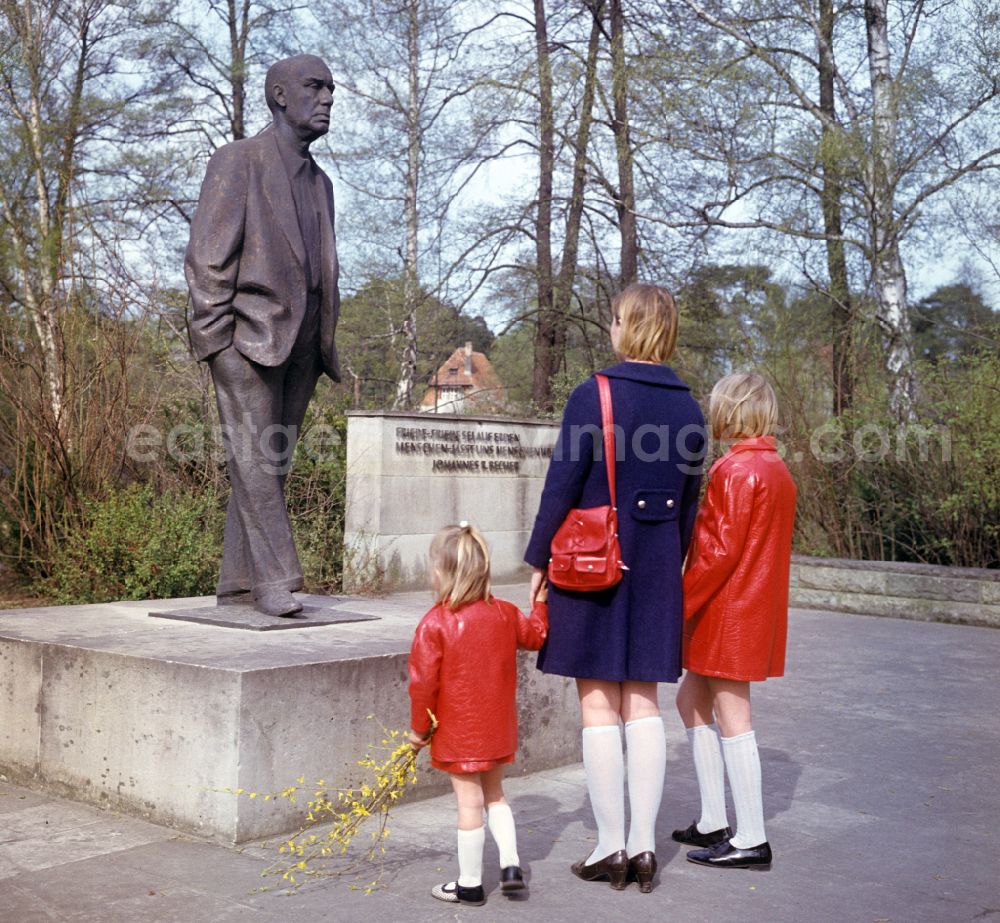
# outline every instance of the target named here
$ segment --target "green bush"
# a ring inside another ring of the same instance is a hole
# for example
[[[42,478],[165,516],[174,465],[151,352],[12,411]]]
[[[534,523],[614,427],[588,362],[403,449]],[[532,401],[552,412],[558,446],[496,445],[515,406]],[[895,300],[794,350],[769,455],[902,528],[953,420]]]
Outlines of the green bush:
[[[169,491],[158,495],[150,485],[135,485],[107,492],[102,498],[86,501],[81,522],[69,529],[58,550],[45,589],[62,604],[102,602],[119,599],[148,599],[203,595],[213,592],[220,562],[223,515],[218,500],[212,493]]]
[[[858,402],[853,411],[830,423],[825,449],[839,456],[839,461],[818,459],[810,450],[810,432],[791,433],[792,470],[799,487],[796,547],[800,552],[868,560],[895,560],[957,566],[995,568],[1000,566],[1000,355],[984,351],[941,366],[920,364],[919,391],[914,420],[901,424],[877,401]],[[857,441],[867,429],[877,450],[875,458],[865,457]]]

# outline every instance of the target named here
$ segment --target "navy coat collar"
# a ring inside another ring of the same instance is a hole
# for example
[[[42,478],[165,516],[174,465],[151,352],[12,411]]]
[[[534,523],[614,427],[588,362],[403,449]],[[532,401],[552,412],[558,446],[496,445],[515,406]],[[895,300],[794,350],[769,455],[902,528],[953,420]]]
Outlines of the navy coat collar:
[[[665,365],[626,361],[600,371],[609,378],[624,379],[670,388],[690,390],[689,386],[679,378],[673,370]]]

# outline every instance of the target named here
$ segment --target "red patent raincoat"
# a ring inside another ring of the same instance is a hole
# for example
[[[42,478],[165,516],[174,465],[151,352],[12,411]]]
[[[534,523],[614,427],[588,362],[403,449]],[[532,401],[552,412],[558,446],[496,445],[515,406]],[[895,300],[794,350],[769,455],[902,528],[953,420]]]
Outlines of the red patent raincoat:
[[[513,760],[519,742],[516,697],[518,648],[538,650],[547,637],[547,603],[537,602],[528,618],[513,603],[493,598],[468,604],[454,612],[441,603],[426,613],[417,627],[409,658],[411,727],[417,734],[424,735],[431,727],[428,708],[439,721],[431,742],[432,766],[454,772],[479,772]]]
[[[683,667],[698,674],[741,680],[760,680],[784,674],[791,547],[797,489],[772,437],[759,437],[736,442],[728,453],[713,464],[706,493],[696,519],[690,557],[683,581],[685,617]]]

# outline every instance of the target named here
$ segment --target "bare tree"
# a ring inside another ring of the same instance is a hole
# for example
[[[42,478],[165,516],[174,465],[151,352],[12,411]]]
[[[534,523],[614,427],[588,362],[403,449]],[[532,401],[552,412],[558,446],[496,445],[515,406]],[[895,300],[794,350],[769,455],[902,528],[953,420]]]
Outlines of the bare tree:
[[[932,199],[972,175],[1000,165],[1000,149],[993,129],[1000,93],[996,62],[985,41],[960,42],[961,34],[982,35],[976,20],[996,21],[995,3],[953,4],[932,8],[921,1],[900,9],[894,23],[886,0],[865,1],[863,20],[852,5],[836,11],[818,0],[800,0],[779,12],[762,8],[755,1],[707,4],[699,0],[682,0],[684,7],[718,36],[718,54],[729,54],[734,72],[771,74],[755,100],[762,118],[774,121],[770,148],[728,160],[729,188],[726,196],[692,206],[699,222],[722,228],[766,229],[807,241],[827,241],[830,297],[846,306],[839,242],[851,247],[862,256],[878,309],[875,317],[883,332],[892,404],[899,416],[909,415],[913,393],[912,345],[906,306],[906,276],[901,247]],[[822,222],[797,206],[801,193],[817,196]],[[855,75],[862,65],[869,73],[868,85],[861,86]],[[808,137],[816,137],[813,157],[802,156]],[[933,59],[948,72],[936,78],[928,63]],[[843,407],[846,382],[842,379],[838,391]],[[723,133],[732,129],[724,122],[717,127]],[[820,130],[810,134],[809,121]]]
[[[135,291],[121,273],[122,254],[116,229],[110,221],[100,171],[110,141],[121,141],[122,112],[149,88],[125,79],[138,32],[131,7],[106,0],[0,2],[0,137],[4,155],[0,157],[0,283],[6,308],[0,335],[0,380],[4,412],[0,414],[0,463],[11,470],[0,482],[0,503],[17,526],[22,549],[29,561],[45,562],[65,520],[79,512],[82,497],[122,465],[122,418],[131,404],[128,358],[139,335],[136,321],[141,310]]]
[[[109,0],[25,0],[1,0],[0,5],[0,131],[4,154],[0,168],[0,225],[10,244],[10,258],[0,261],[0,283],[13,309],[27,320],[40,353],[41,375],[46,399],[40,409],[50,417],[54,432],[67,439],[66,393],[71,384],[65,367],[63,319],[76,301],[77,290],[111,267],[93,265],[93,255],[101,251],[107,259],[116,260],[117,233],[106,220],[113,211],[101,174],[114,146],[127,143],[123,113],[146,97],[152,88],[142,81],[126,80],[140,27],[130,6]]]
[[[480,86],[486,62],[475,60],[473,50],[483,26],[483,15],[464,0],[357,0],[332,5],[327,12],[337,38],[328,55],[343,95],[336,103],[345,131],[329,140],[337,174],[351,191],[355,251],[367,258],[364,274],[402,277],[402,306],[388,312],[389,340],[399,357],[399,372],[394,407],[409,407],[413,402],[420,338],[417,326],[418,309],[426,294],[441,295],[458,258],[445,247],[446,219],[476,163],[478,139],[472,129],[470,100]]]
[[[171,136],[178,140],[183,132],[197,136],[198,146],[210,154],[219,144],[244,138],[268,119],[260,86],[264,71],[276,60],[299,50],[302,20],[298,15],[301,4],[271,0],[195,0],[189,3],[172,2],[152,5],[147,15],[144,47],[154,64],[170,78]]]
[[[625,46],[625,17],[622,0],[610,0],[610,29],[613,111],[612,125],[615,143],[618,178],[615,203],[621,237],[620,283],[623,287],[636,280],[638,268],[638,245],[633,161],[634,153],[629,122],[628,86],[629,82],[629,70]]]

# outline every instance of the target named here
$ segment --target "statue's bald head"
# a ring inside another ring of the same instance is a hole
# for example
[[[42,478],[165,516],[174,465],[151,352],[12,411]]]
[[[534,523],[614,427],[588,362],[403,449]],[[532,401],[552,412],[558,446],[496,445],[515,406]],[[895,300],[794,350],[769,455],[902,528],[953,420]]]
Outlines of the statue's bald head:
[[[285,85],[286,81],[295,76],[302,70],[306,68],[315,68],[319,71],[329,74],[329,70],[323,60],[317,56],[309,54],[299,54],[275,62],[266,72],[264,86],[265,98],[268,108],[273,114],[278,106],[274,93],[275,87]]]

